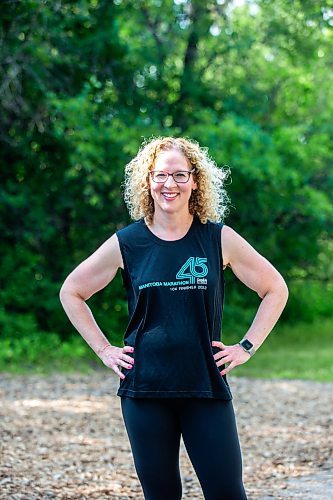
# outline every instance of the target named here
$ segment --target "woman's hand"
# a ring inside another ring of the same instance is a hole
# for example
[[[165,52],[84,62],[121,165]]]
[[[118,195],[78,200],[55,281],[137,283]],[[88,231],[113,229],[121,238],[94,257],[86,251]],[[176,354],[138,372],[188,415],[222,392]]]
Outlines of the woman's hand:
[[[221,371],[221,375],[224,375],[230,371],[237,366],[245,363],[251,356],[238,344],[227,346],[221,342],[217,341],[213,341],[211,346],[217,347],[221,349],[221,351],[215,354],[214,358],[217,362],[218,367],[228,362],[228,365],[225,369]]]
[[[100,354],[100,358],[106,366],[112,369],[122,380],[125,376],[118,367],[118,365],[122,367],[131,369],[134,364],[134,359],[125,353],[134,353],[134,348],[130,346],[125,346],[122,348],[115,346],[109,345],[104,348],[102,353]]]

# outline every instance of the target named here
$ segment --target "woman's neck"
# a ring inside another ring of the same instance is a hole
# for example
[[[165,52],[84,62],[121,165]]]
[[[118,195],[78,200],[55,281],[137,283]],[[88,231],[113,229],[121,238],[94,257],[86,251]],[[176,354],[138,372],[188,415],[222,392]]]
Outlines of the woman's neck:
[[[163,236],[167,237],[171,235],[172,236],[180,237],[186,234],[193,221],[193,215],[188,212],[188,213],[181,217],[178,213],[172,214],[154,214],[152,223],[148,227],[158,236]]]

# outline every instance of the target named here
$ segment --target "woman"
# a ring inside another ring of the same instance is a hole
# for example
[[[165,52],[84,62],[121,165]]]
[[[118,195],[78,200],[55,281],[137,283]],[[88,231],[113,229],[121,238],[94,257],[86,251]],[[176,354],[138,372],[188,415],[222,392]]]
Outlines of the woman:
[[[288,290],[284,280],[276,269],[233,229],[219,221],[225,215],[228,198],[224,188],[227,172],[217,167],[197,142],[182,138],[160,137],[144,143],[136,156],[125,168],[125,199],[134,222],[114,234],[66,278],[60,293],[61,302],[71,322],[103,362],[119,376],[120,384],[117,395],[121,397],[121,408],[133,455],[136,470],[147,500],[176,500],[182,497],[182,486],[179,468],[179,452],[181,435],[207,500],[246,500],[242,477],[242,460],[231,394],[226,375],[231,370],[249,359],[265,340],[279,318],[288,298]],[[224,297],[224,270],[228,265],[240,280],[259,295],[262,300],[252,324],[239,343],[227,346],[221,342],[221,321]],[[112,346],[97,325],[85,301],[112,281],[119,267],[127,294],[130,319],[124,337],[124,348]]]

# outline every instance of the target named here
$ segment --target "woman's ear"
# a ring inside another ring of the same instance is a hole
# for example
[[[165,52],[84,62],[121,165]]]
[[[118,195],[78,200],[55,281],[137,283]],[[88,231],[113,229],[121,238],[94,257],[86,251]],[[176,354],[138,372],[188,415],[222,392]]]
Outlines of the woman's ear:
[[[190,166],[190,168],[195,170],[194,171],[192,174],[193,183],[192,190],[196,190],[198,189],[198,185],[196,179],[196,169],[192,163]]]

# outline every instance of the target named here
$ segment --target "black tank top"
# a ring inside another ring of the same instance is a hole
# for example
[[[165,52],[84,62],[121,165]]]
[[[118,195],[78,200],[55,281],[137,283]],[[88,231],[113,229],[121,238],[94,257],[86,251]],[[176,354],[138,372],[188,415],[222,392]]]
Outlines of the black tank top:
[[[221,341],[221,324],[224,299],[224,281],[221,245],[221,231],[223,223],[208,222],[204,224],[195,216],[190,228],[183,238],[173,241],[162,240],[151,232],[143,218],[116,232],[122,254],[124,266],[121,273],[127,296],[130,319],[124,337],[124,344],[134,347],[133,357],[135,361],[133,368],[129,369],[121,367],[126,379],[121,379],[117,395],[138,398],[194,397],[230,400],[232,396],[226,377],[219,375],[224,366],[218,367],[213,355],[220,350],[210,344],[214,340]]]

